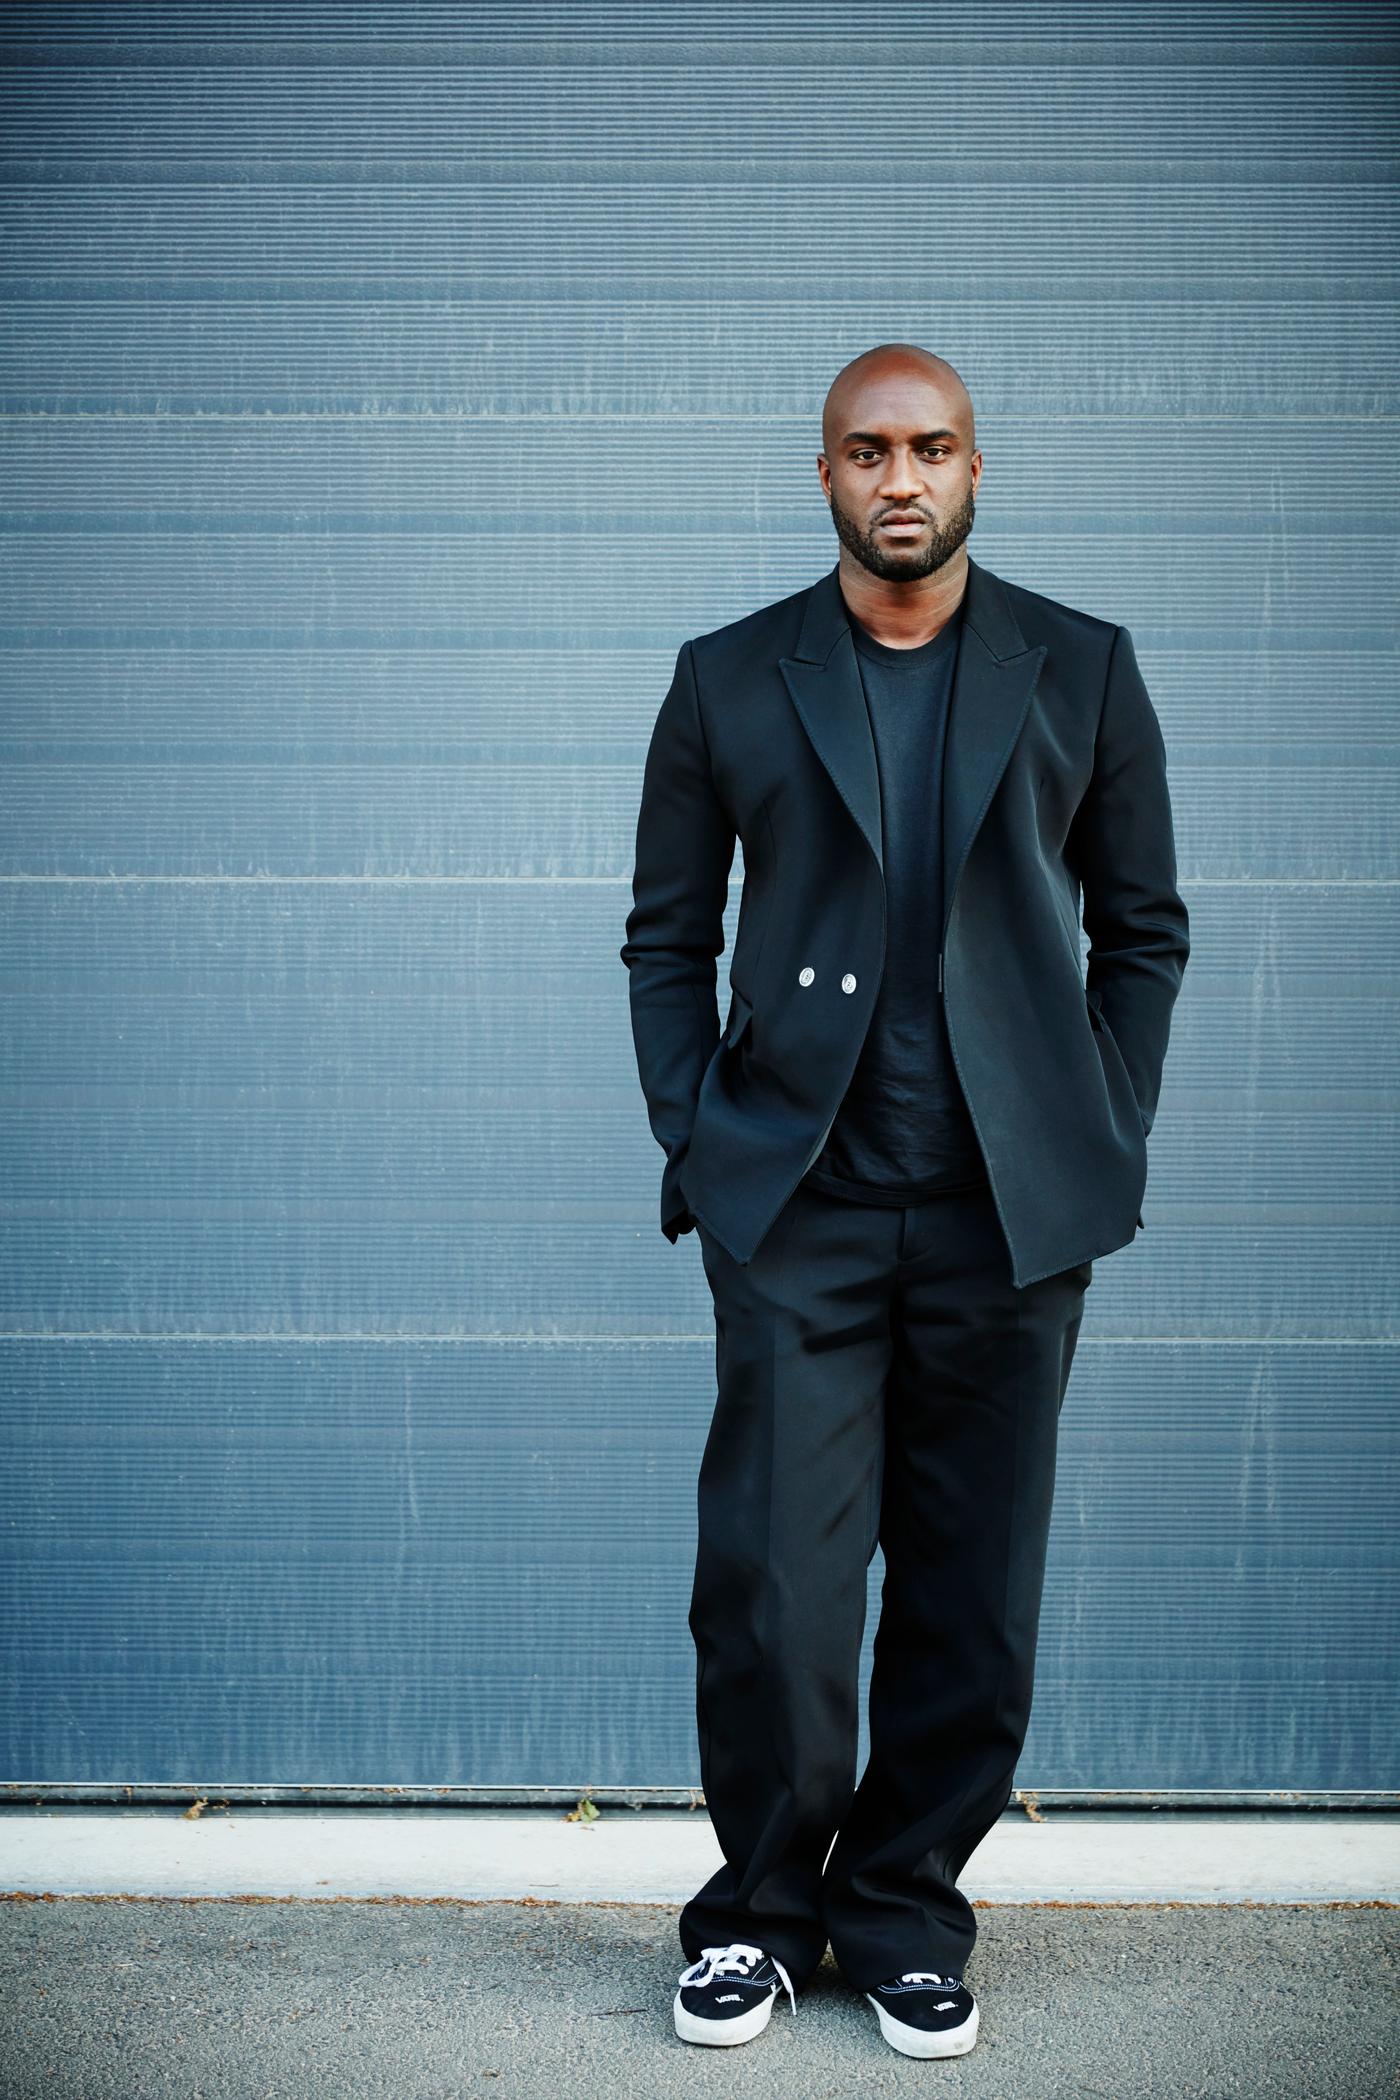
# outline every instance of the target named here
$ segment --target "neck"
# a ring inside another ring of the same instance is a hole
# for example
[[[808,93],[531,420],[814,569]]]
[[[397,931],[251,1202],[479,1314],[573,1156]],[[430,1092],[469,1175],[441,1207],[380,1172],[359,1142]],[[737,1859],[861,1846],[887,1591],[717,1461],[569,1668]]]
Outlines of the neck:
[[[848,611],[875,640],[894,648],[913,648],[932,640],[955,614],[965,595],[969,572],[968,557],[964,546],[939,570],[904,583],[877,577],[858,563],[842,546],[837,579]]]

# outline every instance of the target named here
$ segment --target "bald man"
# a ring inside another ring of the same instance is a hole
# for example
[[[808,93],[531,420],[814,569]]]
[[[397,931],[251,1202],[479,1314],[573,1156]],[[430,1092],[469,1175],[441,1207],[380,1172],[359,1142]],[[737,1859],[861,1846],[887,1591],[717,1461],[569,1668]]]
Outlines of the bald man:
[[[977,1922],[956,1878],[1008,1803],[1028,1721],[1061,1410],[1094,1263],[1136,1235],[1171,1018],[1189,952],[1160,728],[1126,628],[1005,581],[967,556],[982,465],[969,392],[951,364],[916,345],[882,344],[845,365],[826,396],[818,471],[841,551],[836,567],[812,586],[683,645],[646,754],[626,944],[633,1037],[652,1131],[665,1152],[660,1227],[671,1243],[694,1229],[715,1311],[717,1395],[700,1473],[692,1609],[701,1779],[724,1863],[681,1910],[676,2032],[696,2044],[740,2044],[762,2031],[781,1992],[795,2005],[828,1946],[893,2048],[912,2057],[953,2057],[975,2045],[979,2008],[963,1977]],[[858,1681],[869,1564],[879,1543],[886,1565],[870,1695],[870,1758],[857,1787]],[[744,885],[721,1029],[715,974],[736,839],[743,843]]]

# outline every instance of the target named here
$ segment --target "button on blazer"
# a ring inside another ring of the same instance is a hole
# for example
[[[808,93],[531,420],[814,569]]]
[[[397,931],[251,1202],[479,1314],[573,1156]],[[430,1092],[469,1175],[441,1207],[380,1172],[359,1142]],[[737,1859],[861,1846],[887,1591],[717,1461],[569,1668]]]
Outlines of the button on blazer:
[[[1141,1227],[1148,1155],[1174,1004],[1189,954],[1188,912],[1179,893],[1164,740],[1126,629],[1004,580],[969,557],[963,628],[947,723],[942,801],[943,913],[928,917],[954,1063],[983,1156],[1017,1288],[1118,1249]],[[856,1066],[881,984],[887,934],[877,758],[837,566],[809,587],[682,645],[646,753],[625,944],[633,1041],[651,1129],[664,1152],[659,1223],[672,1243],[699,1220],[736,1262],[747,1263],[824,1144]],[[736,839],[742,843],[744,879],[722,1028],[715,989]],[[1080,969],[1080,913],[1090,949]]]

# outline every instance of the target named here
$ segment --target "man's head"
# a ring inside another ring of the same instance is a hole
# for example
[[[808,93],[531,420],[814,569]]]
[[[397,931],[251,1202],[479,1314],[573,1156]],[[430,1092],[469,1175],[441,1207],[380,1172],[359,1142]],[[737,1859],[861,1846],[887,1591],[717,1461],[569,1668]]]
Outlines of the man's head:
[[[974,495],[981,470],[971,398],[959,374],[945,359],[912,344],[890,343],[863,352],[838,372],[824,401],[819,472],[840,541],[857,563],[876,577],[893,582],[913,581],[941,569],[969,537],[975,517]]]

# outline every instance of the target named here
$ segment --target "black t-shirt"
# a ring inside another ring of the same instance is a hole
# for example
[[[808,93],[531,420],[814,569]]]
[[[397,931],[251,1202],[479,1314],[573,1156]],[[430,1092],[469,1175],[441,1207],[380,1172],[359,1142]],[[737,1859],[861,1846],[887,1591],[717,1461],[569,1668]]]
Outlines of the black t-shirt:
[[[938,983],[938,961],[943,913],[941,792],[945,730],[963,619],[961,606],[935,638],[913,649],[894,649],[876,640],[848,613],[876,748],[882,803],[888,938],[883,979],[861,1055],[825,1145],[806,1178],[818,1187],[866,1202],[907,1203],[951,1189],[985,1185],[986,1168],[952,1059]]]

